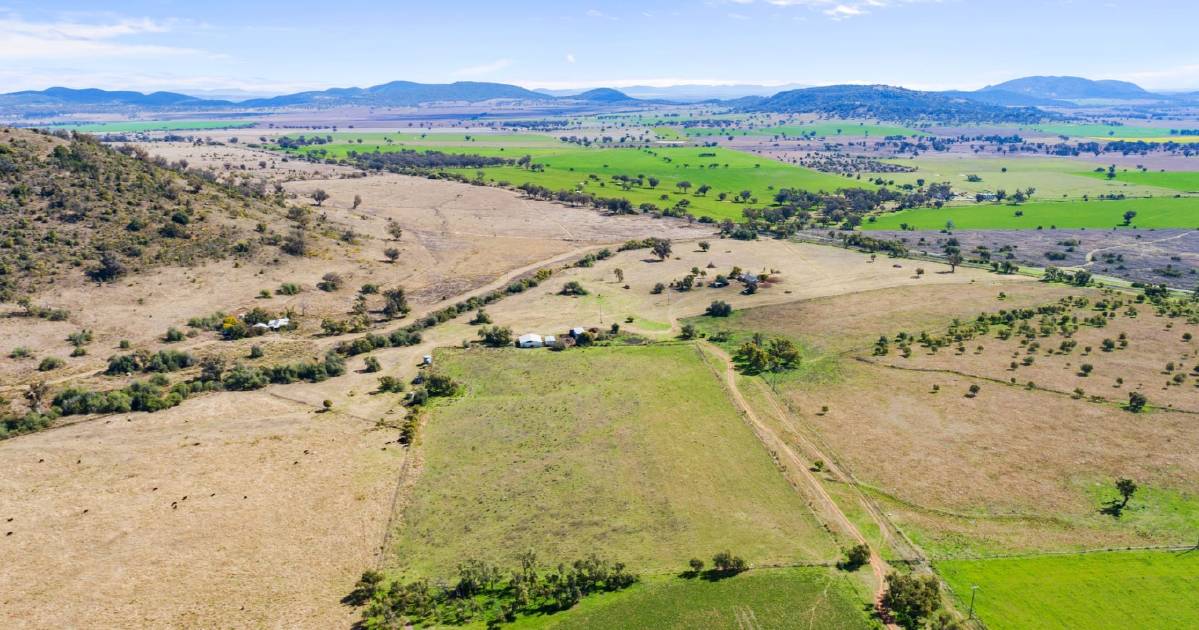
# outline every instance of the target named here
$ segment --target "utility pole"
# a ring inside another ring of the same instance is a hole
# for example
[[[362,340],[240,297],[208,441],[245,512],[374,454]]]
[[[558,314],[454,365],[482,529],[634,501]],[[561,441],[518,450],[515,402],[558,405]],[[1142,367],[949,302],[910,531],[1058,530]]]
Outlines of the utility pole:
[[[971,588],[972,593],[969,608],[968,618],[972,620],[973,618],[973,612],[974,602],[977,591],[979,587],[978,585],[972,585]]]

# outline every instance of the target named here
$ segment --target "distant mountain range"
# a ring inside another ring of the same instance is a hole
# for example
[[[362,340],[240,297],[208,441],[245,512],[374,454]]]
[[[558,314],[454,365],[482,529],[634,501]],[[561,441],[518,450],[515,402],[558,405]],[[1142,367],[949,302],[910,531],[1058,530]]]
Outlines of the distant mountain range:
[[[895,120],[921,118],[950,122],[965,121],[1022,122],[1059,116],[1042,108],[1067,110],[1083,103],[1103,102],[1164,105],[1199,104],[1199,94],[1162,94],[1149,92],[1132,83],[1117,81],[1097,81],[1076,77],[1026,77],[971,91],[926,92],[882,85],[843,85],[790,89],[774,92],[763,86],[677,86],[661,88],[640,87],[623,90],[600,88],[580,92],[532,90],[510,84],[479,82],[432,84],[399,81],[363,88],[336,88],[237,101],[193,96],[172,92],[145,93],[56,87],[43,90],[0,94],[0,116],[37,118],[70,113],[224,111],[331,108],[353,106],[378,107],[407,107],[438,103],[483,103],[491,101],[523,102],[565,108],[589,105],[600,107],[625,107],[676,102],[710,102],[741,110],[771,112],[811,112],[844,117],[866,117]]]
[[[1031,107],[1014,107],[991,104],[963,96],[934,92],[924,92],[882,85],[836,85],[785,91],[768,98],[749,102],[742,108],[748,111],[794,113],[814,112],[841,118],[872,118],[886,120],[904,120],[927,119],[945,123],[964,122],[1027,123],[1062,116]]]
[[[312,108],[326,108],[350,106],[403,107],[442,102],[458,102],[475,103],[499,100],[554,103],[563,102],[622,103],[636,100],[616,90],[599,89],[572,96],[556,97],[508,84],[478,82],[457,82],[449,84],[426,84],[404,81],[397,81],[365,88],[336,88],[237,101],[201,98],[170,92],[143,93],[55,87],[40,91],[26,91],[0,94],[0,114],[34,112],[40,113],[135,110],[158,111],[183,110]]]
[[[809,87],[801,84],[788,84],[776,86],[748,84],[712,85],[685,84],[680,85],[657,87],[640,85],[623,87],[619,90],[632,98],[643,100],[657,100],[684,103],[735,99],[751,96],[769,97],[781,91]],[[564,97],[581,94],[584,90],[574,89],[538,89],[537,92],[558,97]]]
[[[986,87],[978,92],[985,94],[1005,93],[1016,94],[1036,99],[1062,101],[1095,100],[1160,100],[1164,96],[1154,94],[1133,83],[1113,80],[1092,80],[1078,77],[1064,76],[1031,76],[1017,79]]]

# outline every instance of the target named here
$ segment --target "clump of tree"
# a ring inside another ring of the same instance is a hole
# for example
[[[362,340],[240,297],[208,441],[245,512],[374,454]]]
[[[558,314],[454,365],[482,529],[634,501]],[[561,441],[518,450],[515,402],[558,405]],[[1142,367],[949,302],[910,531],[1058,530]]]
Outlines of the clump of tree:
[[[932,575],[922,575],[891,573],[886,576],[887,589],[882,598],[882,605],[893,615],[896,622],[905,629],[912,630],[923,627],[924,623],[940,606],[940,588],[936,577]]]
[[[714,317],[727,317],[732,314],[733,310],[732,306],[726,302],[721,300],[717,300],[710,303],[710,304],[705,311],[706,315]]]
[[[345,600],[349,604],[364,605],[362,626],[368,630],[430,625],[462,625],[480,622],[489,627],[514,622],[521,615],[550,614],[571,608],[588,595],[622,590],[637,582],[637,576],[629,572],[623,563],[602,559],[595,555],[547,570],[539,567],[535,553],[529,552],[520,556],[519,565],[506,571],[482,560],[468,560],[458,565],[456,582],[440,584],[423,579],[410,582],[395,581],[389,584],[381,574],[366,571]]]
[[[572,280],[565,283],[563,287],[559,292],[560,295],[573,296],[582,296],[590,294],[582,285],[579,281]]]
[[[129,354],[121,355],[115,355],[108,360],[108,365],[105,373],[109,375],[125,375],[137,372],[151,372],[164,373],[176,371],[190,367],[196,363],[195,358],[187,352],[172,350],[162,350],[152,354],[146,349]]]
[[[476,332],[484,345],[490,347],[505,347],[513,344],[513,333],[511,328],[506,326],[484,326]]]
[[[778,337],[767,340],[761,334],[755,334],[752,339],[744,343],[737,351],[734,356],[734,360],[740,370],[744,373],[753,375],[770,372],[780,372],[797,368],[801,361],[801,354],[797,346],[790,339]]]
[[[845,550],[845,558],[838,563],[838,568],[847,571],[854,571],[868,563],[870,560],[870,549],[864,542],[853,546]]]

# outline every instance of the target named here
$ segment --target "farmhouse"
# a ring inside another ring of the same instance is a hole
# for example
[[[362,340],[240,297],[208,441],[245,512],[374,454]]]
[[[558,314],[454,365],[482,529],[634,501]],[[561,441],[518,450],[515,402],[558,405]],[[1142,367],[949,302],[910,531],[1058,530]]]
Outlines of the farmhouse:
[[[286,318],[273,319],[265,323],[260,322],[253,325],[253,328],[268,330],[266,329],[277,331],[282,328],[287,328],[290,324],[290,319],[285,317]]]
[[[542,336],[531,333],[530,333],[519,336],[517,340],[517,346],[521,348],[538,348],[543,347],[544,343]]]

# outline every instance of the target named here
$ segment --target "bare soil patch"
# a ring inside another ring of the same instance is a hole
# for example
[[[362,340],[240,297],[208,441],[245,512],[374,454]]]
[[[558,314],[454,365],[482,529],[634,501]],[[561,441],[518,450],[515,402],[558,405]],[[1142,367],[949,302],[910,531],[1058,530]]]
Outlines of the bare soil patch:
[[[252,394],[213,394],[161,413],[115,416],[0,442],[0,465],[7,471],[0,483],[0,510],[5,532],[0,548],[7,559],[0,568],[0,616],[6,627],[119,627],[133,625],[168,627],[346,627],[354,620],[353,611],[336,603],[378,551],[390,509],[395,480],[405,456],[392,433],[337,413],[315,414],[306,407],[259,391]]]

